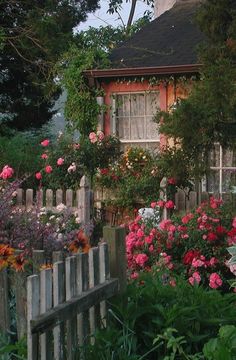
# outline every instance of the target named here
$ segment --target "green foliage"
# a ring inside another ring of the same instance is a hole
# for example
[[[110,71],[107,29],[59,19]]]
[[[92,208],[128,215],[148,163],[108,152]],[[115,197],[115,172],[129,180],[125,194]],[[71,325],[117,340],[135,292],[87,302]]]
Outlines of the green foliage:
[[[132,25],[128,35],[122,26],[115,28],[111,26],[99,27],[98,29],[91,27],[86,31],[83,31],[75,35],[73,43],[69,49],[59,61],[56,67],[56,71],[59,75],[61,84],[67,90],[67,100],[65,106],[65,116],[68,122],[70,128],[79,130],[82,136],[86,136],[92,131],[97,130],[97,119],[102,110],[106,110],[106,108],[97,104],[97,97],[103,95],[102,91],[89,82],[89,75],[85,75],[84,71],[92,69],[101,69],[110,67],[109,54],[112,49],[126,39],[132,34],[139,30],[150,20],[148,16],[144,16]]]
[[[118,139],[113,136],[105,136],[102,132],[102,141],[98,140],[93,143],[89,140],[89,137],[84,137],[80,139],[80,143],[76,142],[71,134],[66,132],[50,143],[48,147],[42,148],[39,144],[38,147],[41,151],[41,154],[46,154],[46,159],[41,159],[41,163],[37,170],[42,172],[42,184],[44,188],[58,189],[59,188],[66,189],[70,188],[76,190],[79,188],[80,180],[83,175],[87,175],[93,186],[93,178],[98,168],[105,167],[111,162],[116,160],[120,153],[119,147],[120,143]],[[45,170],[47,165],[52,166],[52,172],[48,174]],[[63,159],[63,163],[60,165],[56,164],[59,158]]]
[[[120,158],[116,163],[111,164],[106,168],[100,169],[97,178],[97,185],[109,190],[114,194],[115,192],[115,198],[109,199],[109,203],[120,208],[134,208],[137,203],[144,202],[149,204],[155,194],[158,196],[162,174],[158,172],[158,161],[156,155],[151,153],[151,152],[142,148],[134,147],[128,149]]]
[[[53,70],[55,63],[73,40],[73,28],[86,19],[87,12],[95,10],[98,6],[98,0],[64,1],[33,1],[28,0],[24,1],[9,1],[3,0],[0,2],[1,26],[1,37],[4,41],[4,46],[1,46],[0,53],[1,92],[0,103],[0,111],[1,131],[5,131],[4,125],[10,126],[21,130],[38,127],[45,123],[51,118],[53,113],[51,109],[60,92],[55,85],[55,74]]]
[[[27,358],[27,352],[26,339],[24,338],[14,343],[12,343],[8,337],[3,335],[4,334],[0,334],[0,356],[1,360],[26,360]]]
[[[223,326],[219,329],[219,333],[217,338],[210,339],[204,346],[203,351],[204,355],[207,360],[232,360],[236,359],[236,327],[233,325],[225,325],[227,326]]]
[[[96,97],[102,94],[100,91],[94,87],[90,87],[87,80],[83,75],[83,71],[93,68],[100,67],[106,67],[108,63],[107,56],[104,51],[99,48],[91,48],[87,49],[76,47],[74,44],[64,55],[62,60],[59,62],[57,71],[60,73],[61,81],[67,92],[67,100],[65,106],[65,117],[69,122],[70,128],[79,130],[80,133],[84,136],[88,135],[89,133],[97,128],[97,120],[98,116],[101,111],[101,107],[97,103]]]
[[[99,359],[109,360],[141,359],[155,360],[174,359],[172,354],[177,353],[175,358],[188,359],[202,359],[201,354],[204,344],[213,337],[217,335],[220,325],[235,324],[235,294],[223,295],[215,290],[207,291],[201,287],[192,287],[179,279],[175,288],[165,283],[165,275],[161,273],[152,274],[148,273],[139,280],[128,285],[127,293],[114,300],[109,315],[107,328],[96,333],[94,346],[90,347],[86,359],[92,359],[96,354]],[[153,345],[154,340],[159,336],[159,341]],[[180,356],[182,349],[186,357]]]
[[[194,176],[200,177],[205,173],[209,166],[207,159],[207,155],[209,151],[217,142],[224,146],[235,147],[235,131],[236,125],[235,121],[236,107],[236,89],[235,87],[236,75],[235,61],[236,57],[236,40],[234,31],[236,22],[236,14],[234,2],[230,0],[206,0],[202,5],[198,14],[198,22],[202,31],[206,34],[207,38],[206,44],[201,47],[199,63],[203,64],[201,71],[201,80],[193,85],[192,93],[189,97],[178,102],[176,109],[169,113],[160,112],[157,117],[157,120],[160,124],[160,132],[174,139],[175,146],[174,150],[174,158],[178,159],[180,145],[182,150],[183,159],[187,159],[188,163],[188,171]]]
[[[35,134],[31,133],[15,133],[11,138],[2,136],[0,138],[0,169],[7,164],[14,169],[14,178],[21,179],[27,176],[35,173],[39,166],[40,162],[39,158],[40,150],[38,146],[40,135]],[[32,177],[27,179],[24,185],[30,187],[35,185],[35,181]]]

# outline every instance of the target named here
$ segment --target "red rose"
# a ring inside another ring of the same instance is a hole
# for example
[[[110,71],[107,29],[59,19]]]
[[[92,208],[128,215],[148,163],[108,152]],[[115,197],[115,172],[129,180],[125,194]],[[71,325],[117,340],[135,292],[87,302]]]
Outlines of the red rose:
[[[207,240],[211,242],[217,240],[218,238],[218,237],[215,233],[211,232],[210,231],[207,235]]]
[[[197,250],[190,250],[186,252],[183,258],[183,264],[186,265],[191,265],[194,258],[196,258],[200,256],[202,254]]]

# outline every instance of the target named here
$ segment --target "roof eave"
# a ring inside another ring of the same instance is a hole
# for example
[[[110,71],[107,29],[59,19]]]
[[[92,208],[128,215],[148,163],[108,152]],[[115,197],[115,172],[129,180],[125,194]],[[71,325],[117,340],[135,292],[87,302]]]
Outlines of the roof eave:
[[[188,64],[186,65],[165,66],[153,67],[146,67],[130,68],[108,69],[96,69],[88,70],[84,71],[84,75],[89,78],[111,78],[118,77],[137,76],[160,75],[180,74],[195,73],[199,72],[200,68],[201,68],[202,64]]]

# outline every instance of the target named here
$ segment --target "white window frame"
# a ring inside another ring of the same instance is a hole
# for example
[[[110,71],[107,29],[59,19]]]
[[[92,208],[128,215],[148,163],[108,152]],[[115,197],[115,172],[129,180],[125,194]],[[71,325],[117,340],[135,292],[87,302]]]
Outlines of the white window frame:
[[[214,145],[219,145],[219,166],[210,166],[210,170],[213,171],[217,171],[219,174],[219,187],[218,192],[221,194],[227,193],[229,191],[222,191],[223,187],[223,171],[226,170],[231,170],[236,171],[236,166],[224,166],[223,163],[223,149],[221,145],[217,144]],[[202,189],[203,191],[207,191],[207,181],[205,177],[202,182]],[[214,192],[208,191],[209,193],[213,193]]]
[[[145,104],[144,114],[145,128],[146,130],[147,121],[147,117],[149,117],[153,114],[147,115],[146,112],[146,96],[151,93],[155,93],[160,96],[160,91],[135,91],[133,92],[118,92],[112,93],[111,102],[111,113],[112,111],[111,120],[111,133],[115,135],[117,135],[117,118],[116,109],[117,111],[116,104],[116,96],[123,95],[130,95],[128,96],[135,95],[144,94],[145,98],[144,104]],[[145,138],[141,139],[123,139],[119,137],[119,139],[122,144],[143,143],[155,143],[160,144],[160,135],[157,130],[157,138],[155,139],[149,139]],[[131,117],[129,114],[129,126],[131,127]],[[130,130],[130,135],[131,133],[131,129]],[[153,116],[155,115],[154,113]]]

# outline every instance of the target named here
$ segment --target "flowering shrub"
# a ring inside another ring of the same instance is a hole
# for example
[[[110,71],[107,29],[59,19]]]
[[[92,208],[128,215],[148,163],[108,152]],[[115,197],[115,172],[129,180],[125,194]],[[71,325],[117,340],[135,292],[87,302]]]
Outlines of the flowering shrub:
[[[108,189],[115,193],[115,199],[111,201],[112,204],[121,208],[134,208],[137,202],[144,201],[145,203],[149,203],[154,193],[158,194],[160,186],[160,182],[162,175],[159,171],[157,165],[157,157],[149,151],[139,148],[131,147],[133,148],[128,148],[126,152],[120,156],[119,160],[107,167],[100,168],[97,174],[97,185],[103,188]]]
[[[80,139],[80,143],[76,142],[70,134],[60,134],[55,142],[50,141],[47,139],[41,141],[42,153],[40,156],[41,160],[41,170],[39,170],[35,173],[35,177],[38,181],[38,184],[42,184],[44,187],[55,188],[67,188],[78,189],[81,177],[86,173],[90,178],[92,180],[98,168],[103,168],[118,157],[119,153],[119,140],[113,136],[105,136],[103,132],[99,131],[97,133],[93,132],[87,137]]]
[[[89,226],[85,229],[81,224],[80,220],[77,213],[72,213],[62,204],[58,205],[55,213],[48,211],[44,208],[40,208],[37,204],[31,209],[25,210],[14,205],[14,197],[16,190],[21,184],[22,181],[14,181],[10,184],[5,180],[1,182],[0,201],[0,232],[1,236],[0,243],[0,269],[7,267],[13,268],[17,271],[22,271],[32,264],[32,250],[45,250],[45,261],[50,262],[53,250],[61,250],[66,253],[74,253],[80,251],[88,251],[89,247],[89,237],[86,235],[91,235],[92,228]],[[16,253],[16,250],[20,250],[20,253]]]
[[[145,220],[140,216],[129,224],[129,232],[126,238],[126,246],[128,261],[128,266],[131,278],[137,278],[140,272],[148,271],[152,268],[166,271],[172,284],[176,274],[183,275],[191,285],[202,284],[213,289],[228,289],[228,281],[232,276],[227,261],[228,255],[227,250],[227,246],[236,244],[236,217],[227,211],[221,200],[211,197],[209,201],[201,204],[196,210],[181,217],[172,217],[171,219],[163,220],[157,227],[155,224],[155,216],[151,219]],[[157,202],[152,204],[154,208],[154,214],[159,215],[158,211],[161,204]]]

